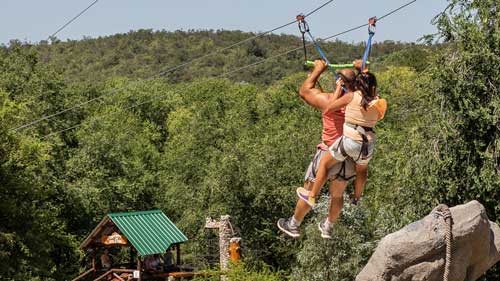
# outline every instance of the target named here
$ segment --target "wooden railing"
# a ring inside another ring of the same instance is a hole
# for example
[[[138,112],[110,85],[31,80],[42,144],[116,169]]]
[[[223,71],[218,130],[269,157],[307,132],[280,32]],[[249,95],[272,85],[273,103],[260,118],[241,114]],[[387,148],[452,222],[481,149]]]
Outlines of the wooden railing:
[[[95,268],[92,268],[90,269],[73,279],[72,281],[77,281],[82,279],[91,273],[95,272]]]
[[[170,272],[168,273],[161,273],[153,274],[152,276],[155,278],[165,278],[169,277],[180,278],[202,277],[208,277],[213,275],[212,273],[208,272]]]
[[[132,269],[112,269],[108,271],[100,276],[96,279],[94,279],[94,281],[98,281],[101,280],[109,275],[114,275],[112,276],[119,278],[117,279],[123,280],[117,273],[132,273],[136,270]]]

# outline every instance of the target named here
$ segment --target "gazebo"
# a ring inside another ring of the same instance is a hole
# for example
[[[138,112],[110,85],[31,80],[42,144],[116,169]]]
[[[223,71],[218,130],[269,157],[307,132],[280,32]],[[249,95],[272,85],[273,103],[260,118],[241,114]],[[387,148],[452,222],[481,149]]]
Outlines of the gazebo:
[[[167,273],[165,258],[163,267],[156,263],[158,269],[153,271],[144,266],[145,260],[155,257],[159,259],[159,255],[164,255],[171,249],[175,249],[176,255],[175,263],[170,264],[172,271],[178,270],[181,261],[180,248],[180,244],[186,242],[188,239],[170,220],[162,211],[158,210],[147,211],[109,214],[102,220],[82,243],[80,249],[84,250],[91,259],[91,268],[72,280],[92,280],[96,281],[103,280],[144,280],[151,276]],[[104,250],[113,247],[129,247],[129,262],[125,263],[117,264],[106,263],[106,266],[103,265],[106,260],[108,252]],[[101,255],[99,266],[96,261],[98,252],[105,252]]]

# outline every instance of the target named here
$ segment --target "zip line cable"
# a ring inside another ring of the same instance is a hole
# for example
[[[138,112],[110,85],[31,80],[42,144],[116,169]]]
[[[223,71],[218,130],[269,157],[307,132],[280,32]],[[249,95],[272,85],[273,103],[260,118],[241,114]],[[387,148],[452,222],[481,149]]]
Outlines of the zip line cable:
[[[302,46],[292,49],[286,51],[266,58],[250,64],[228,71],[215,76],[211,78],[220,78],[228,76],[235,73],[252,67],[266,62],[273,59],[295,52],[299,50],[302,50]],[[40,138],[44,139],[57,134],[62,133],[79,127],[83,124],[79,124],[48,134]],[[162,100],[163,96],[161,96],[127,107],[123,110],[127,110],[149,103]],[[96,118],[99,119],[109,115],[111,115],[115,112],[112,113],[104,114]],[[312,46],[314,43],[309,43],[305,46]],[[333,35],[328,38],[334,38],[337,35]],[[109,95],[110,94],[105,94],[100,97]],[[343,32],[338,34],[344,34]],[[178,93],[178,91],[174,93]]]
[[[324,4],[320,6],[308,13],[304,15],[304,18],[306,18],[318,11],[329,4],[335,0],[331,0],[324,3]],[[295,20],[294,23],[296,22]]]
[[[393,10],[382,16],[377,18],[377,21],[379,21],[397,12],[402,9],[403,9],[412,4],[416,2],[418,0],[414,0],[412,1],[411,1],[403,5],[398,8]]]
[[[296,23],[296,19],[292,21],[287,23],[263,32],[230,45],[213,51],[180,64],[166,69],[146,79],[147,80],[162,76],[184,67],[195,62],[202,60],[208,57],[225,51],[250,41],[264,36],[268,34],[291,25]],[[119,91],[117,90],[104,95],[99,96],[49,115],[44,116],[31,122],[25,124],[18,127],[9,129],[9,131],[18,131],[32,126],[41,122],[81,107],[92,102],[100,99],[106,96],[111,95]],[[53,34],[54,35],[64,28],[90,8],[100,0],[96,0],[89,6],[70,21]],[[334,1],[335,0],[329,0],[305,15],[304,17],[310,16]]]
[[[267,58],[263,59],[245,66],[240,67],[223,73],[219,75],[214,76],[213,78],[220,78],[225,77],[248,68],[261,64],[273,59],[295,52],[302,49],[302,45],[301,47],[294,48]],[[156,101],[160,101],[166,97],[163,96],[158,96],[149,100],[135,104],[131,106],[124,108],[124,110],[129,110],[145,104],[151,103]],[[75,129],[82,126],[82,124],[78,124],[43,136],[39,139],[45,139],[51,136]],[[100,119],[113,114],[117,112],[112,112],[110,113],[104,114],[100,116],[96,117],[96,119]],[[176,91],[173,93],[180,93],[180,91]],[[313,45],[311,43],[307,45]]]
[[[215,76],[211,78],[220,78],[228,76],[235,73],[252,67],[266,62],[273,59],[295,52],[302,49],[302,46],[295,48],[258,61],[223,73]],[[166,97],[162,96],[158,96],[149,100],[132,105],[123,109],[124,110],[129,110],[145,104],[163,100]],[[82,124],[79,124],[63,129],[57,131],[43,136],[39,139],[45,139],[51,136],[75,129],[82,126]],[[111,113],[107,113],[100,116],[96,117],[96,119],[100,119],[105,117],[117,113],[112,111]],[[180,93],[180,91],[175,91],[174,94]],[[313,45],[311,43],[306,46]]]
[[[389,12],[380,17],[377,17],[377,21],[380,21],[389,16],[399,11],[416,2],[417,2],[417,0],[413,0],[401,6],[396,9],[392,10]],[[322,38],[319,39],[323,41],[328,40],[339,36],[356,30],[361,28],[366,27],[370,24],[367,23],[366,24],[360,25],[347,30],[328,37]],[[307,45],[311,45],[313,44],[309,44]]]
[[[226,47],[216,50],[181,64],[167,69],[158,75],[163,75],[164,73],[168,73],[183,67],[188,64],[201,60],[205,58],[232,48],[240,45],[250,41],[256,39],[273,32],[291,25],[296,23],[296,19],[287,23],[267,31],[265,31],[249,38],[243,40],[235,43]],[[304,17],[307,17],[315,13],[321,9],[334,1],[335,0],[329,0],[320,6],[305,15]]]
[[[93,2],[87,7],[75,16],[69,21],[67,22],[62,26],[55,32],[51,35],[50,35],[49,39],[52,37],[56,36],[58,33],[64,29],[73,22],[77,19],[97,3],[100,0],[96,0]]]
[[[250,64],[228,71],[216,76],[211,78],[222,78],[248,68],[264,63],[268,61],[303,49],[303,45],[266,58]],[[324,38],[318,38],[322,41],[331,39],[339,36],[359,29],[367,26],[370,24],[366,24],[360,25],[352,28]],[[160,101],[166,97],[160,96],[149,100],[132,105],[128,107],[124,108],[124,110],[128,110],[151,102]],[[398,8],[393,10],[386,14],[380,17],[377,21],[381,20],[416,2],[418,0],[413,0]],[[80,124],[63,129],[43,136],[41,139],[45,139],[51,136],[71,130],[82,126],[81,122]],[[109,115],[116,113],[117,112],[112,112],[96,117],[96,119],[100,119]],[[311,46],[315,43],[310,42],[305,46]],[[181,91],[176,91],[173,93],[178,93]]]
[[[292,21],[274,29],[264,32],[243,40],[222,48],[220,49],[215,50],[204,55],[200,56],[188,61],[172,67],[170,67],[165,70],[164,70],[156,75],[161,76],[167,74],[176,70],[182,68],[187,65],[191,64],[195,62],[203,60],[203,59],[230,49],[261,37],[265,35],[275,31],[291,25],[295,23],[295,21]]]
[[[273,56],[269,57],[248,65],[241,67],[232,71],[236,72],[253,66],[254,66],[264,62],[268,60],[283,56],[296,51],[303,49],[303,45],[299,47],[295,48]],[[366,23],[349,29],[327,37],[323,38],[319,38],[320,41],[324,41],[332,39],[353,31],[360,29],[369,25],[370,24]],[[408,6],[412,4],[418,0],[413,0],[398,8],[393,10],[377,19],[377,21],[380,21],[387,17]],[[313,46],[315,44],[312,42],[310,42],[305,45],[307,47]],[[222,77],[226,76],[232,73],[225,73],[221,75]]]
[[[99,2],[99,0],[94,0],[91,4],[81,11],[75,16],[70,20],[63,25],[56,31],[49,36],[48,39],[49,40],[53,37],[54,37],[72,23],[76,20],[91,8]],[[58,115],[62,114],[72,109],[77,108],[75,107],[71,107],[73,108],[67,110],[63,110],[57,113],[50,115],[46,116],[42,118],[18,127],[9,129],[9,131],[16,131],[26,128],[30,127],[44,120],[46,120]],[[88,104],[87,103],[89,102],[85,102],[80,105]]]

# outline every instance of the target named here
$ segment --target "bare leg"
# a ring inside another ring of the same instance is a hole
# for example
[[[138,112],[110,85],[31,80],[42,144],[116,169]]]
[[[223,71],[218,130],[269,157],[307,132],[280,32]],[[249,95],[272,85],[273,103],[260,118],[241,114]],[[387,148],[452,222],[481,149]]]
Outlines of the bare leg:
[[[329,187],[330,199],[330,204],[328,218],[328,222],[330,223],[334,223],[338,218],[342,209],[343,205],[343,195],[346,187],[348,183],[347,181],[336,180],[331,182]]]
[[[299,199],[297,202],[293,217],[296,221],[301,222],[311,209],[311,207],[304,201]],[[304,184],[304,188],[307,190],[311,190],[313,183],[307,180]]]
[[[328,172],[329,169],[339,161],[335,160],[330,153],[326,153],[321,159],[318,169],[316,178],[310,193],[309,194],[310,197],[316,197],[319,192],[326,181],[327,180]]]
[[[331,182],[330,185],[330,209],[328,212],[328,221],[331,223],[335,222],[338,218],[342,209],[342,207],[344,204],[344,193],[345,189],[347,186],[347,182],[345,181],[336,180]]]
[[[332,237],[331,232],[333,223],[335,223],[340,215],[343,204],[343,194],[345,189],[347,185],[346,181],[335,180],[330,183],[330,203],[328,217],[317,225],[321,233],[321,237],[327,239],[331,239]]]
[[[355,189],[354,199],[358,200],[361,198],[365,184],[367,179],[368,171],[368,165],[366,164],[356,164],[356,179],[354,183]]]
[[[300,237],[299,228],[305,216],[310,212],[311,208],[305,201],[299,199],[296,204],[295,210],[293,216],[287,219],[283,218],[280,218],[277,223],[278,228],[283,232],[294,238]],[[312,184],[309,180],[304,183],[304,189],[309,190],[312,188]]]

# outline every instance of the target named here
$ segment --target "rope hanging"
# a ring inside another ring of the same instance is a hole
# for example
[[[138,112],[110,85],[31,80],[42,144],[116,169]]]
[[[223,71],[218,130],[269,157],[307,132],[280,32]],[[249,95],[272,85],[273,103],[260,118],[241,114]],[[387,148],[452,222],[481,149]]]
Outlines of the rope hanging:
[[[443,279],[443,281],[449,281],[449,277],[451,264],[452,260],[452,227],[453,221],[451,212],[448,206],[444,204],[440,204],[435,210],[438,215],[442,217],[445,223],[446,229],[445,227],[445,232],[446,252]]]

